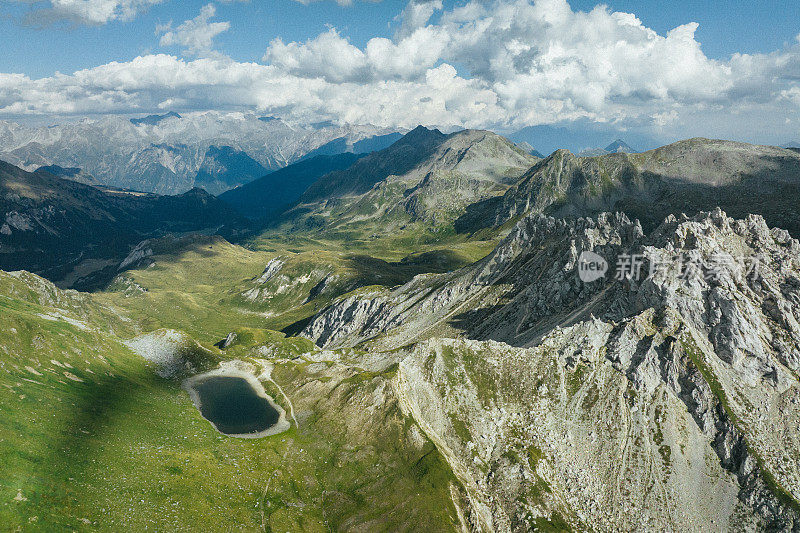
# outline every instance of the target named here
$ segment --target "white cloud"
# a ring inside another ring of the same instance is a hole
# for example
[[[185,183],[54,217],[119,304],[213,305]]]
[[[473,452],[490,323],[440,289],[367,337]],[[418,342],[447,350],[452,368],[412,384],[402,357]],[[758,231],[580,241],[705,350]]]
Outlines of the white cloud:
[[[161,34],[160,45],[164,47],[176,45],[181,46],[189,55],[206,55],[212,52],[214,38],[230,28],[230,22],[209,22],[216,14],[216,7],[212,4],[208,4],[202,8],[198,16],[193,19],[185,21],[176,28],[171,28],[171,23],[165,26],[159,26],[156,30],[157,34]]]
[[[418,29],[426,25],[435,12],[443,9],[442,0],[410,0],[398,18],[401,20],[401,26],[397,33],[396,38],[401,39],[406,38]]]
[[[757,122],[765,133],[794,135],[786,124],[786,117],[800,118],[800,42],[769,54],[736,54],[726,61],[707,58],[695,36],[697,25],[691,22],[660,35],[631,14],[613,12],[603,5],[585,13],[572,10],[565,0],[475,0],[451,10],[441,10],[439,2],[414,1],[406,7],[395,39],[375,38],[359,48],[333,28],[305,42],[287,42],[277,39],[269,43],[262,63],[242,63],[209,53],[215,36],[228,29],[227,23],[213,23],[213,6],[207,6],[197,18],[163,32],[162,45],[178,44],[201,57],[190,62],[168,55],[149,55],[124,63],[113,63],[74,73],[33,80],[16,74],[0,75],[0,116],[146,111],[181,106],[178,110],[249,109],[302,121],[370,122],[377,125],[411,127],[419,123],[514,130],[529,125],[585,120],[677,136],[700,135],[745,138]]]
[[[519,0],[473,1],[442,14],[438,23],[428,24],[431,15],[442,7],[439,1],[414,0],[407,5],[395,41],[374,38],[362,49],[356,48],[333,29],[304,43],[271,42],[264,59],[296,76],[323,79],[330,83],[354,82],[373,83],[383,80],[422,80],[429,69],[444,64],[458,65],[472,81],[493,92],[504,112],[502,118],[510,127],[584,118],[597,121],[648,120],[657,127],[684,108],[730,107],[748,101],[775,102],[784,91],[798,83],[800,50],[797,46],[766,55],[736,55],[727,62],[707,58],[695,36],[698,24],[690,22],[661,35],[643,25],[635,15],[611,11],[602,5],[589,12],[574,12],[565,0]]]
[[[422,28],[397,43],[385,38],[371,38],[364,51],[351,44],[333,28],[304,43],[285,43],[279,38],[270,43],[263,60],[288,73],[302,77],[319,77],[333,83],[352,82],[366,83],[380,81],[422,79],[430,68],[434,68],[440,61],[449,36],[435,28]]]
[[[247,109],[285,115],[296,121],[309,122],[326,119],[355,123],[373,123],[385,125],[415,126],[423,115],[429,123],[480,125],[484,122],[475,119],[478,110],[495,115],[502,114],[494,94],[456,76],[453,67],[443,66],[428,71],[425,80],[413,82],[396,81],[367,84],[344,83],[340,84],[288,75],[276,67],[255,63],[242,63],[219,57],[202,58],[189,61],[166,55],[151,55],[137,58],[130,62],[109,64],[75,73],[34,80],[22,75],[0,75],[0,115],[11,116],[38,114],[61,116],[127,112],[165,108],[171,103],[182,102],[187,110],[224,109]]]
[[[47,7],[35,7],[25,17],[26,22],[36,25],[45,25],[62,20],[78,24],[97,25],[105,24],[115,20],[129,20],[150,6],[160,3],[164,0],[49,0]],[[28,0],[14,0],[23,3],[41,3]]]

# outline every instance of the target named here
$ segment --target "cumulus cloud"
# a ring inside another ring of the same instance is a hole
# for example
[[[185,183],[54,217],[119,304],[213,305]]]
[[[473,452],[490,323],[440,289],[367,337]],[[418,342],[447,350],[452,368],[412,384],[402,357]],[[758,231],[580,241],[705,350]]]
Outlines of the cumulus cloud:
[[[440,61],[448,36],[435,28],[423,28],[397,43],[385,38],[372,38],[363,51],[354,46],[334,29],[330,29],[317,37],[304,43],[285,43],[280,39],[271,41],[263,60],[291,74],[306,78],[319,77],[331,83],[353,82],[366,83],[388,80],[410,80],[423,78],[428,70],[437,66]]]
[[[213,22],[209,20],[216,16],[216,7],[212,4],[208,4],[202,8],[198,16],[193,19],[185,21],[173,30],[171,23],[164,26],[159,26],[156,30],[157,34],[161,34],[160,45],[164,47],[176,45],[180,46],[190,55],[208,55],[212,50],[214,38],[230,28],[230,22]]]
[[[39,2],[32,2],[28,0],[14,0],[21,3],[38,4],[25,16],[25,22],[36,25],[45,25],[60,21],[68,21],[76,24],[101,25],[116,20],[129,20],[150,6],[160,3],[164,0],[50,0],[45,7],[38,6]]]
[[[360,50],[333,29],[304,43],[271,42],[264,59],[298,77],[322,78],[329,83],[355,82],[376,83],[382,80],[422,80],[428,70],[443,65],[458,65],[466,78],[495,94],[504,112],[503,119],[512,127],[584,118],[597,121],[651,120],[653,125],[663,125],[682,108],[730,107],[750,101],[776,102],[781,94],[786,102],[794,99],[786,91],[798,84],[798,46],[766,55],[736,55],[726,62],[707,58],[695,36],[698,24],[690,22],[661,35],[646,26],[633,14],[613,12],[601,5],[588,12],[574,11],[565,0],[519,0],[473,1],[442,14],[437,24],[428,24],[432,14],[441,8],[441,1],[413,0],[402,13],[402,25],[393,41],[376,37]]]
[[[141,57],[125,63],[115,62],[71,74],[35,79],[16,74],[0,74],[0,114],[7,116],[38,114],[61,116],[127,112],[166,108],[178,102],[187,110],[221,109],[226,110],[256,110],[306,123],[327,119],[343,122],[412,126],[424,115],[426,123],[479,125],[485,123],[475,119],[482,112],[497,115],[502,113],[492,92],[477,86],[472,81],[459,78],[452,67],[446,65],[430,70],[424,80],[412,82],[394,81],[374,84],[330,83],[320,79],[311,79],[288,75],[276,67],[257,63],[241,63],[222,57],[201,58],[189,61],[168,55],[161,54]]]
[[[418,29],[426,25],[435,12],[442,9],[442,0],[410,0],[402,12],[398,17],[402,23],[397,33],[396,38],[403,39],[411,35]]]
[[[768,54],[736,54],[725,60],[707,58],[695,36],[697,24],[689,22],[662,35],[645,26],[634,14],[615,12],[602,5],[588,12],[574,11],[565,0],[475,0],[445,11],[438,0],[414,0],[405,7],[395,38],[373,38],[360,48],[333,27],[306,42],[270,41],[261,63],[242,63],[209,53],[214,36],[228,29],[227,23],[213,23],[214,9],[207,6],[197,18],[163,31],[162,45],[178,44],[200,57],[189,62],[169,55],[150,55],[124,63],[113,63],[67,75],[38,79],[12,74],[0,75],[0,115],[13,116],[31,114],[72,114],[150,110],[180,105],[187,110],[231,108],[256,110],[298,121],[368,122],[383,126],[411,127],[419,123],[493,128],[508,131],[527,126],[581,120],[678,136],[697,134],[736,137],[753,129],[754,121],[772,132],[786,131],[786,117],[800,118],[800,42]]]

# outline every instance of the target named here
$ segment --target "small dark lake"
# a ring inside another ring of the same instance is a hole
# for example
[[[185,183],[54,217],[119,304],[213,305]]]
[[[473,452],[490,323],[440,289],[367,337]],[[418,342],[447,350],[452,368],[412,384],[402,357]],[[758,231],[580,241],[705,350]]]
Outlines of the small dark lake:
[[[241,377],[227,376],[211,376],[192,385],[200,400],[200,409],[202,416],[214,424],[220,432],[230,435],[238,435],[260,433],[276,425],[280,417],[279,411],[270,403],[268,399],[259,394],[247,380]]]

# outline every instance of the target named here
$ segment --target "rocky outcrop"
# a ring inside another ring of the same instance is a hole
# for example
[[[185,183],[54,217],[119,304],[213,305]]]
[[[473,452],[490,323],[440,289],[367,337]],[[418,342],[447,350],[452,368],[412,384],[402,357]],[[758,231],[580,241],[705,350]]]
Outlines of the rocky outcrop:
[[[215,344],[220,350],[225,350],[235,344],[238,339],[238,335],[234,332],[230,332],[224,339]]]
[[[800,244],[785,231],[769,227],[760,215],[735,220],[719,210],[690,217],[669,217],[649,235],[623,215],[602,215],[595,219],[562,220],[538,215],[525,216],[490,256],[472,266],[449,274],[420,276],[396,290],[349,295],[320,313],[303,333],[324,347],[359,346],[400,364],[395,383],[404,406],[437,445],[468,492],[473,528],[488,530],[525,530],[545,523],[600,530],[627,529],[744,529],[797,530],[800,526],[800,373]],[[577,270],[587,251],[604,258],[611,269],[594,282],[582,282]]]
[[[431,339],[402,352],[396,384],[406,412],[412,415],[450,463],[469,495],[473,528],[488,531],[525,531],[548,524],[600,531],[645,530],[794,530],[800,526],[795,500],[778,491],[779,484],[762,470],[762,449],[734,423],[727,404],[707,381],[685,330],[672,331],[679,337],[652,335],[657,328],[652,310],[616,326],[597,319],[550,333],[537,348],[515,348],[491,341]],[[797,448],[785,442],[783,453],[797,453]]]
[[[611,285],[612,280],[583,285],[574,273],[582,250],[594,250],[611,257],[643,237],[641,227],[623,215],[603,215],[596,220],[584,219],[569,221],[539,216],[529,216],[519,223],[505,240],[488,256],[474,265],[450,274],[420,276],[393,291],[345,298],[319,314],[305,330],[304,335],[327,347],[352,346],[396,328],[391,334],[412,341],[443,328],[453,334],[465,333],[473,338],[490,338],[520,345],[533,341],[537,330],[533,326],[538,317],[554,324],[579,310],[580,306],[568,307],[577,303],[586,304]],[[588,315],[588,307],[574,317]],[[346,322],[336,317],[347,317]]]

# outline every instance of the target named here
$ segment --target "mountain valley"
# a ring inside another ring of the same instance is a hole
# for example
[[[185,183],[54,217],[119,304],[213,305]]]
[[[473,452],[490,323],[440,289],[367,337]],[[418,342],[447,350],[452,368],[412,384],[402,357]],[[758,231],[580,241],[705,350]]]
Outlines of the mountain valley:
[[[205,145],[196,139],[177,149],[205,155],[205,181],[219,196],[196,188],[171,196],[136,190],[177,191],[190,181],[145,170],[149,186],[130,180],[110,186],[96,169],[114,163],[98,152],[82,163],[82,147],[56,161],[36,161],[30,145],[0,166],[0,456],[0,523],[22,530],[473,531],[799,531],[800,517],[800,154],[787,149],[695,138],[638,154],[621,145],[591,158],[560,149],[545,158],[488,130],[463,130],[448,134],[420,126],[400,137],[376,128],[323,128],[291,141],[302,144],[278,157],[236,143]],[[264,438],[242,439],[218,432],[191,400],[188,382],[209,372],[256,380],[287,424]],[[182,116],[154,115],[124,128],[176,128]],[[589,282],[581,277],[587,256],[607,269]],[[257,122],[279,129],[290,126],[246,117],[242,137]]]

